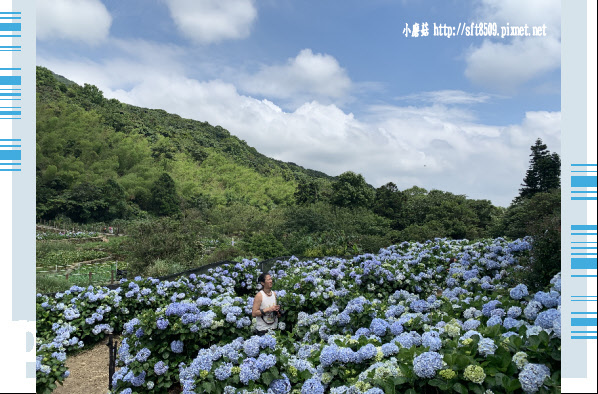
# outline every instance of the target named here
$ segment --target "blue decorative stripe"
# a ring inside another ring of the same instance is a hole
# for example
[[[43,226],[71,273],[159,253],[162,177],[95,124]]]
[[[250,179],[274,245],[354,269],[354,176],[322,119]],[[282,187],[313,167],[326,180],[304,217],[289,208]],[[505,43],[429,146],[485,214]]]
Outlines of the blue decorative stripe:
[[[0,115],[21,115],[21,111],[0,111]]]
[[[21,171],[21,169],[4,169],[0,168],[0,171]]]
[[[0,165],[21,165],[21,163],[0,163]]]
[[[571,235],[598,235],[598,233],[571,233]]]
[[[598,230],[598,225],[571,225],[571,230]]]
[[[571,179],[571,187],[597,187],[598,176],[572,176]]]
[[[0,150],[0,160],[21,160],[21,150]]]
[[[596,312],[571,312],[571,314],[577,314],[592,315],[592,314],[595,315],[598,313]]]
[[[570,338],[575,339],[597,339],[597,337],[595,336],[573,336]]]
[[[597,331],[572,331],[572,333],[598,333]]]
[[[571,321],[571,325],[574,326],[596,326],[598,325],[597,318],[572,318]]]
[[[571,166],[598,166],[598,164],[571,164]]]
[[[597,277],[597,275],[571,275],[571,277]]]
[[[0,85],[21,85],[21,76],[0,76]]]
[[[571,268],[574,269],[597,269],[597,258],[572,258],[571,261]]]
[[[21,30],[21,23],[0,23],[0,31],[16,31],[20,32]]]

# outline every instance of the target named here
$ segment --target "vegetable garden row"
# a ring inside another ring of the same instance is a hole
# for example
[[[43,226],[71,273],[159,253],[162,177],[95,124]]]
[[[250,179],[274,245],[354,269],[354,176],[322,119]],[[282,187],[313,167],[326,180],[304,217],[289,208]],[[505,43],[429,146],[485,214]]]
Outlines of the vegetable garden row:
[[[113,376],[114,393],[166,392],[168,388],[180,385],[184,393],[216,392],[275,393],[436,393],[442,391],[463,393],[560,392],[560,273],[545,290],[531,295],[523,284],[511,283],[512,273],[520,268],[517,258],[531,247],[527,239],[508,242],[501,238],[476,242],[437,239],[423,244],[407,242],[351,259],[331,258],[302,261],[293,258],[276,263],[271,271],[279,301],[285,311],[283,328],[263,337],[252,336],[251,306],[257,289],[258,263],[250,260],[211,269],[207,275],[193,275],[170,282],[145,277],[122,281],[118,289],[74,287],[53,297],[37,296],[37,392],[49,392],[69,375],[64,364],[68,353],[99,341],[108,333],[120,333],[124,338],[118,352],[119,371]],[[449,265],[449,258],[456,257],[458,261]]]

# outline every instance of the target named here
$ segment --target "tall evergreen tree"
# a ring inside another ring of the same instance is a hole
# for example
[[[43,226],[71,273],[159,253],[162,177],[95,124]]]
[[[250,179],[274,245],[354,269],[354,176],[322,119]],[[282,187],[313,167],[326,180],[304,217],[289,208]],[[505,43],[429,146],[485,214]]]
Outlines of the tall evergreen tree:
[[[530,162],[530,166],[523,181],[522,187],[520,190],[520,194],[514,201],[518,202],[525,198],[529,198],[540,192],[546,192],[560,187],[560,168],[561,162],[558,154],[550,152],[539,137],[533,146],[531,146]]]

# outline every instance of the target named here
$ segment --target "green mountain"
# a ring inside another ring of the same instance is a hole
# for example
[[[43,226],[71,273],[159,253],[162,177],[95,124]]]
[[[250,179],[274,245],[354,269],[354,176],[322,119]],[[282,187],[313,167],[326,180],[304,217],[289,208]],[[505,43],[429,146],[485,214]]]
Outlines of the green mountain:
[[[115,99],[106,99],[97,87],[87,84],[81,86],[42,67],[37,67],[37,215],[41,218],[52,218],[62,213],[77,221],[109,220],[138,216],[146,212],[161,214],[165,196],[156,197],[156,187],[166,184],[162,174],[166,173],[174,181],[171,196],[184,208],[209,205],[247,204],[265,210],[278,206],[293,205],[297,184],[316,183],[323,189],[329,188],[333,178],[321,172],[266,157],[222,127],[180,117],[162,110],[142,108],[122,103]]]

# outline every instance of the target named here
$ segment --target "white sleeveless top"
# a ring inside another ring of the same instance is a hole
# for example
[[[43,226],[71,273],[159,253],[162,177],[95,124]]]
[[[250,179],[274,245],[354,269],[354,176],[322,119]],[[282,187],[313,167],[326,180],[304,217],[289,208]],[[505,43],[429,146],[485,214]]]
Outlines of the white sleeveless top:
[[[256,329],[260,331],[277,328],[278,318],[276,312],[266,312],[264,316],[260,316],[256,317]],[[263,310],[272,306],[276,304],[276,296],[273,290],[271,296],[267,296],[263,290],[259,292],[262,294],[262,301],[260,307]]]

